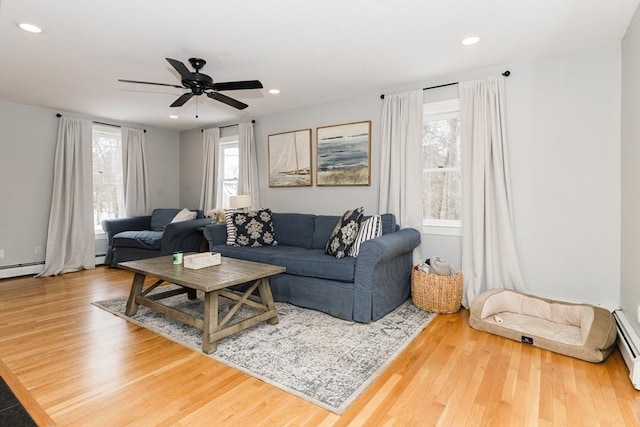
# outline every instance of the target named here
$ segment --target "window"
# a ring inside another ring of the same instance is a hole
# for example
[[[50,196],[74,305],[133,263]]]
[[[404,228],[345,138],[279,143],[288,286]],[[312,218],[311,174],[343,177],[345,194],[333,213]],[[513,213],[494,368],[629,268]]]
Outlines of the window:
[[[221,140],[219,152],[219,178],[217,192],[217,206],[221,206],[224,208],[229,208],[229,197],[237,195],[238,187],[239,165],[239,144],[236,137],[228,137]]]
[[[428,232],[439,234],[459,234],[459,229],[461,225],[461,161],[459,112],[458,99],[424,104],[422,153],[423,161],[423,223]]]
[[[94,230],[96,234],[103,234],[101,220],[109,218],[120,218],[125,216],[124,204],[121,137],[120,129],[112,127],[94,124],[92,134],[93,183]]]

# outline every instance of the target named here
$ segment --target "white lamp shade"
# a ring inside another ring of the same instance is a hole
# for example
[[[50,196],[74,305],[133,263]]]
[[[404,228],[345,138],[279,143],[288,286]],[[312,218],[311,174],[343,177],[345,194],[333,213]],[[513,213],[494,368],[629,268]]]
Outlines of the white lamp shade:
[[[240,209],[247,208],[251,206],[251,199],[250,195],[239,195],[235,196],[230,196],[229,200],[230,208],[235,209]]]

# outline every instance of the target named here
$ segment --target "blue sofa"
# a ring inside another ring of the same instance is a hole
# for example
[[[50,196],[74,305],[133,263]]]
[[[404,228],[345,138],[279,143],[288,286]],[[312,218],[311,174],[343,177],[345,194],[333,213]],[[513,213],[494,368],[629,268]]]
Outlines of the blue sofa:
[[[407,299],[410,293],[410,279],[412,264],[412,252],[420,243],[420,233],[414,229],[399,229],[393,214],[382,214],[382,236],[363,242],[357,258],[350,257],[338,258],[325,254],[325,246],[340,216],[336,216],[290,213],[272,213],[275,238],[279,244],[275,246],[245,247],[226,245],[227,232],[225,224],[210,224],[205,227],[204,234],[209,243],[210,250],[224,256],[286,267],[286,272],[270,278],[274,300],[321,311],[342,319],[368,323],[383,317]]]
[[[191,210],[197,212],[196,219],[173,223],[171,221],[181,209],[167,208],[153,209],[152,215],[135,217],[103,220],[102,227],[106,234],[107,240],[107,250],[104,264],[114,267],[120,262],[143,259],[173,254],[175,252],[195,252],[199,251],[203,241],[202,231],[197,229],[211,223],[211,218],[204,218],[202,210]]]

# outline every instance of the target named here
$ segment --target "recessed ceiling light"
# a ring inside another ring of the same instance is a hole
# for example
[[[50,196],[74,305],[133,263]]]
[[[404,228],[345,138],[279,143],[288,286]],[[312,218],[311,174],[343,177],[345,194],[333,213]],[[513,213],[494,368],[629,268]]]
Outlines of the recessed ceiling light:
[[[180,117],[176,115],[170,115],[169,118],[173,119],[177,119]]]
[[[468,37],[464,39],[463,39],[461,43],[464,45],[473,45],[479,42],[480,38],[476,36],[471,36],[473,37]]]
[[[33,33],[41,33],[42,29],[39,27],[35,25],[27,23],[21,23],[17,25],[22,29],[22,30]]]
[[[280,90],[278,89],[270,89],[268,92],[271,94],[279,94],[280,92]]]

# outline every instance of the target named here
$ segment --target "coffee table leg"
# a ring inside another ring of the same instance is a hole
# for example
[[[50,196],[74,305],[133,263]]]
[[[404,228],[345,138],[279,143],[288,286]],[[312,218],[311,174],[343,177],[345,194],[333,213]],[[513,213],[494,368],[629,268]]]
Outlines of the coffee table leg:
[[[279,323],[279,320],[275,304],[271,290],[269,280],[268,278],[262,278],[259,287],[259,291],[262,302],[264,304],[268,307],[269,311],[275,311],[275,316],[267,320],[268,323],[274,325]]]
[[[130,316],[136,314],[138,308],[138,304],[136,302],[136,297],[141,295],[143,285],[145,279],[145,275],[139,273],[135,273],[132,284],[128,301],[126,306],[125,315]]]
[[[218,330],[218,315],[219,303],[218,292],[214,291],[210,292],[205,292],[204,297],[203,345],[203,352],[207,354],[214,353],[217,349],[217,341],[211,342],[210,339],[211,333]]]

